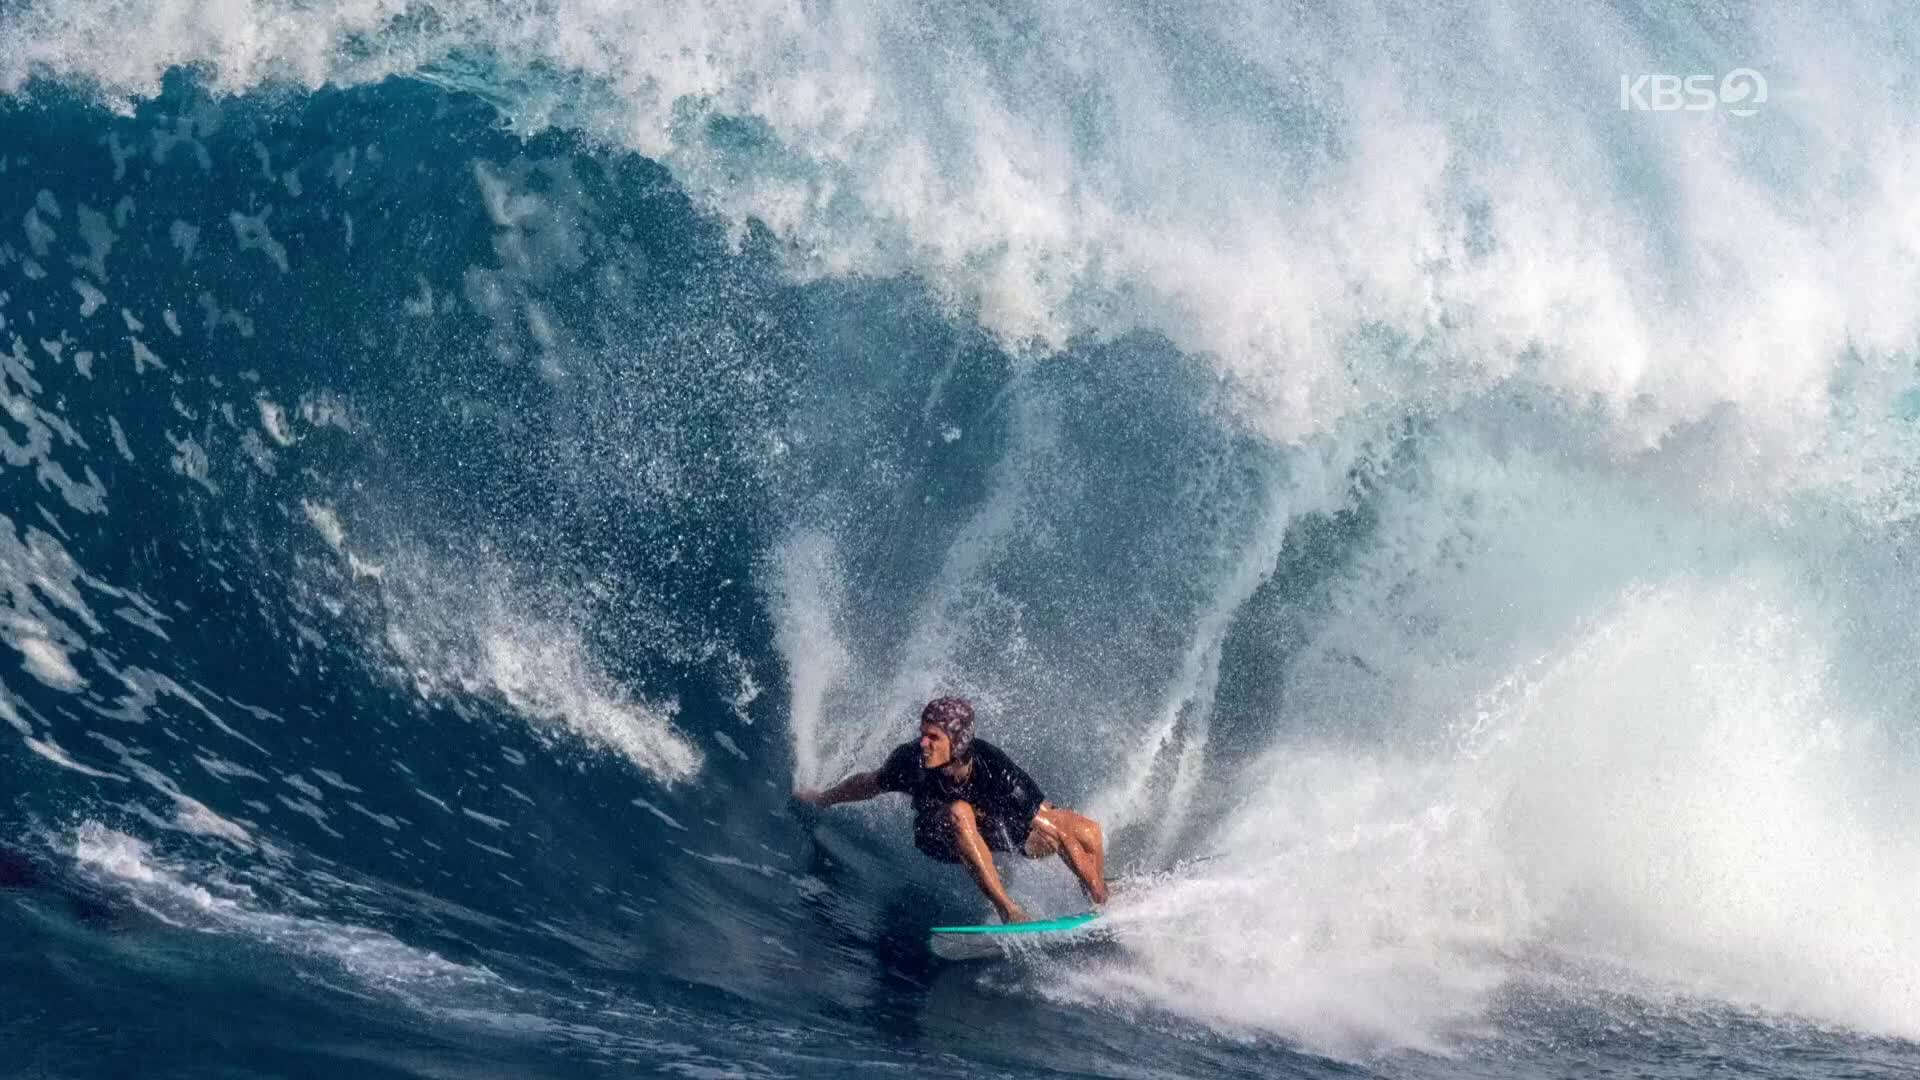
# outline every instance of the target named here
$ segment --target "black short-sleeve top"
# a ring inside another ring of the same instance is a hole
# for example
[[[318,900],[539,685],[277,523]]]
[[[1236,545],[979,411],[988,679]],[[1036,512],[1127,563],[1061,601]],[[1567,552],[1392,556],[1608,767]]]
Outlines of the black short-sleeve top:
[[[923,769],[917,740],[901,744],[889,756],[876,776],[882,791],[909,793],[916,815],[965,800],[979,815],[1021,825],[1029,823],[1046,798],[1036,783],[1002,751],[984,739],[975,738],[972,744],[973,767],[966,780],[957,783],[948,778],[943,769]]]

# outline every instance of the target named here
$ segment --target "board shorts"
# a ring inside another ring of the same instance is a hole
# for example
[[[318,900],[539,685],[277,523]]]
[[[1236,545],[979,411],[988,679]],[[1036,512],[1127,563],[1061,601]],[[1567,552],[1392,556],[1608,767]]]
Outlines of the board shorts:
[[[914,844],[921,852],[938,861],[956,864],[962,863],[952,821],[944,807],[934,807],[916,815],[914,826]],[[1032,819],[1016,823],[1000,817],[977,817],[977,825],[990,851],[1009,853],[1024,853],[1024,848],[1032,827]]]

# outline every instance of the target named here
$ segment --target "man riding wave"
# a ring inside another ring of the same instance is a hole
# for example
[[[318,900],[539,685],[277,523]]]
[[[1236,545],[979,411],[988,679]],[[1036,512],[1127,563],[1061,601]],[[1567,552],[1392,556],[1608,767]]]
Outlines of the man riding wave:
[[[974,711],[963,697],[943,697],[929,702],[921,714],[919,740],[900,744],[877,770],[854,774],[823,791],[796,789],[794,797],[819,807],[866,800],[891,791],[912,796],[915,847],[936,860],[962,864],[1005,922],[1026,921],[1027,915],[1005,892],[990,852],[1019,852],[1033,860],[1059,854],[1094,904],[1105,904],[1108,895],[1104,875],[1104,841],[1099,825],[1087,817],[1047,803],[1037,784],[1002,751],[974,734]]]

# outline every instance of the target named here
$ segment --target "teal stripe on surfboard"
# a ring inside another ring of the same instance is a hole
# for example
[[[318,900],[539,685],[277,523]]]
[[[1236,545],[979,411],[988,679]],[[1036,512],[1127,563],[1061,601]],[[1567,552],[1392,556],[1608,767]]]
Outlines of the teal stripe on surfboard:
[[[1099,916],[1094,911],[1071,916],[1041,921],[1010,924],[933,927],[929,932],[928,945],[933,954],[946,960],[972,960],[1002,957],[1033,949],[1047,949],[1087,940],[1090,931],[1081,932]]]
[[[1088,912],[1049,920],[1007,924],[945,926],[931,928],[930,933],[943,934],[1010,935],[1055,932],[1075,929],[1094,921],[1098,916],[1098,912]]]

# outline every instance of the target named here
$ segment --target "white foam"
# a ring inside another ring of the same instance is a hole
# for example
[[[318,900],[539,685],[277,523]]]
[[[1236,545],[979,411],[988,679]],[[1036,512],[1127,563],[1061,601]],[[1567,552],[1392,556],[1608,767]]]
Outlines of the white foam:
[[[252,837],[244,827],[218,814],[195,799],[181,795],[176,798],[174,826],[184,831],[224,839],[250,851],[255,845]]]
[[[109,298],[91,283],[81,278],[74,278],[71,285],[82,300],[78,310],[82,318],[90,318]]]
[[[210,493],[218,494],[218,489],[210,478],[211,462],[206,451],[193,436],[176,437],[170,431],[165,435],[175,452],[169,463],[175,472],[206,489]]]
[[[510,827],[510,823],[502,819],[481,813],[462,806],[461,811],[464,815],[489,827],[498,830],[503,830]]]
[[[391,831],[400,831],[401,825],[399,820],[392,816],[373,811],[355,801],[348,801],[348,807],[378,824],[382,827]]]
[[[276,444],[282,447],[292,446],[296,439],[289,427],[285,408],[263,396],[256,400],[261,427]],[[314,504],[303,501],[303,508]],[[309,518],[312,519],[313,511],[308,510]]]
[[[269,206],[256,215],[250,216],[235,211],[228,216],[240,250],[259,250],[266,255],[283,275],[289,272],[289,262],[285,247],[273,237],[267,222],[272,210]]]
[[[516,710],[535,720],[559,724],[593,743],[612,750],[655,775],[668,779],[683,779],[696,773],[702,761],[696,748],[671,727],[674,707],[631,700],[594,667],[578,639],[561,627],[517,620],[509,616],[481,629],[479,665],[472,675]]]
[[[383,556],[379,574],[353,573],[381,587],[385,620],[377,643],[396,663],[396,673],[424,698],[484,696],[500,703],[530,723],[535,732],[550,741],[561,735],[617,754],[657,778],[670,782],[693,777],[702,765],[702,754],[672,724],[678,704],[636,696],[611,675],[581,632],[567,623],[565,604],[553,603],[541,589],[517,587],[510,567],[492,564],[453,568],[415,551],[397,551]],[[307,503],[308,518],[331,545],[352,559],[343,528],[330,508]]]
[[[516,861],[513,854],[499,847],[483,843],[472,838],[467,838],[466,842],[473,847],[509,861]]]
[[[34,733],[32,725],[23,715],[4,684],[0,684],[0,719],[4,720],[23,736],[30,736]]]
[[[459,964],[407,945],[382,932],[359,926],[283,914],[262,908],[246,887],[224,882],[196,881],[191,867],[164,859],[142,840],[89,821],[74,834],[71,850],[80,867],[125,890],[131,899],[152,915],[177,925],[243,936],[298,955],[327,960],[373,987],[394,991],[407,998],[420,989],[498,985],[498,978],[485,968]]]
[[[749,761],[749,757],[737,744],[732,738],[723,731],[716,731],[712,733],[712,738],[717,742],[730,754],[742,761]]]
[[[265,782],[267,778],[262,774],[209,753],[203,752],[195,755],[196,761],[209,773],[224,780],[239,778]]]
[[[646,810],[661,820],[670,827],[677,830],[685,831],[685,826],[661,809],[643,798],[636,797],[632,800],[632,804]]]
[[[100,633],[104,628],[80,590],[81,582],[111,597],[123,594],[86,576],[54,535],[32,526],[18,533],[12,520],[0,514],[0,637],[21,654],[23,668],[44,685],[67,693],[78,693],[88,685],[71,658],[89,649],[80,631],[69,625],[69,618],[87,631]],[[36,410],[20,401],[13,416],[32,420]],[[0,364],[13,359],[0,356]]]
[[[168,365],[148,346],[141,339],[129,337],[136,374],[145,374],[148,368],[166,370]],[[190,443],[192,441],[189,437],[186,441]],[[180,443],[176,442],[176,448]]]
[[[90,767],[76,761],[67,752],[51,739],[40,739],[26,734],[22,740],[36,754],[60,766],[95,778],[125,781],[124,777]]]
[[[1641,446],[1730,404],[1772,448],[1790,450],[1823,424],[1818,392],[1849,348],[1875,357],[1907,348],[1914,335],[1920,230],[1904,199],[1920,163],[1912,109],[1884,81],[1835,75],[1908,66],[1908,39],[1866,15],[1812,32],[1805,15],[1781,8],[1743,13],[1726,31],[1764,70],[1774,92],[1757,117],[1621,112],[1615,81],[1623,68],[1660,70],[1695,26],[1656,18],[1628,23],[1601,9],[1553,8],[1468,17],[1422,6],[1323,12],[1231,3],[1194,14],[1176,37],[1130,9],[1030,13],[1014,42],[1007,24],[886,1],[842,10],[671,3],[642,9],[578,0],[504,10],[475,1],[436,4],[428,21],[406,0],[214,6],[155,0],[134,20],[113,0],[19,7],[0,18],[0,90],[19,91],[32,71],[85,83],[120,104],[155,94],[168,68],[197,64],[217,91],[367,82],[477,54],[499,58],[501,100],[523,130],[557,122],[584,126],[664,162],[701,198],[740,223],[753,216],[787,239],[801,273],[917,274],[1015,342],[1153,326],[1242,378],[1262,425],[1285,438],[1303,437],[1386,400],[1441,397],[1513,380],[1600,406]],[[518,228],[529,211],[502,190],[485,201],[496,224]],[[713,138],[711,122],[749,116],[751,138]],[[539,69],[576,73],[549,86],[518,73]]]
[[[1224,761],[1191,798],[1223,817],[1184,850],[1222,855],[1143,890],[1115,908],[1128,961],[1066,978],[1057,990],[1071,997],[1165,1008],[1224,1029],[1276,1032],[1341,1056],[1404,1048],[1445,1053],[1487,1028],[1496,996],[1567,964],[1608,991],[1723,1002],[1910,1038],[1920,1033],[1920,934],[1903,915],[1920,901],[1920,845],[1909,826],[1918,776],[1897,745],[1911,680],[1897,667],[1832,652],[1882,638],[1912,641],[1919,615],[1902,599],[1875,601],[1881,570],[1832,571],[1876,558],[1871,546],[1823,553],[1824,529],[1786,541],[1715,516],[1716,496],[1683,508],[1629,494],[1633,485],[1503,444],[1500,453],[1435,432],[1415,481],[1381,501],[1373,534],[1332,581],[1327,619],[1288,667],[1286,694],[1266,719],[1278,734],[1268,750],[1239,769]]]
[[[117,418],[109,417],[110,432],[116,449],[124,460],[131,463],[136,461],[125,435],[124,429],[119,424]]]
[[[339,774],[328,770],[317,768],[311,768],[310,771],[328,785],[340,790],[353,793],[360,793],[362,789],[348,782]]]
[[[1275,493],[1258,525],[1198,619],[1175,678],[1159,708],[1159,714],[1130,758],[1130,774],[1090,809],[1106,829],[1116,831],[1138,821],[1152,820],[1157,834],[1155,856],[1167,857],[1185,822],[1205,760],[1224,642],[1236,615],[1268,577],[1283,548],[1295,504]],[[1165,761],[1174,762],[1162,796],[1155,801],[1148,798],[1149,787]]]
[[[85,256],[70,256],[70,264],[86,270],[97,280],[104,283],[108,280],[106,261],[116,243],[117,239],[108,223],[108,217],[81,203],[76,209],[76,218],[83,243],[87,246],[88,252]]]
[[[288,784],[316,803],[324,801],[325,795],[318,787],[297,774],[290,774],[281,778]]]
[[[309,800],[292,798],[284,795],[277,795],[277,800],[288,809],[310,820],[325,833],[337,839],[343,838],[343,834],[332,828],[328,821],[330,816],[325,810]]]
[[[116,700],[111,710],[94,706],[105,715],[109,715],[128,723],[141,724],[148,722],[148,711],[165,694],[184,702],[207,720],[213,727],[264,756],[270,756],[265,748],[234,727],[195,695],[166,675],[137,666],[113,671],[125,691]],[[264,718],[243,706],[237,706],[257,719]]]
[[[28,672],[47,686],[72,693],[85,686],[86,681],[72,665],[65,650],[46,638],[29,634],[15,639],[13,645],[21,652],[24,666]]]
[[[841,607],[832,541],[826,535],[805,532],[788,540],[774,564],[777,574],[773,604],[776,616],[776,643],[786,661],[789,687],[789,729],[795,756],[795,776],[799,784],[819,785],[839,778],[826,772],[843,769],[850,763],[841,759],[822,763],[820,721],[828,691],[845,676],[849,661],[848,653],[830,621]]]
[[[330,506],[308,500],[302,500],[302,510],[310,523],[332,549],[341,552],[345,552],[345,533],[336,513]]]

